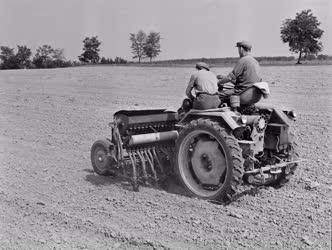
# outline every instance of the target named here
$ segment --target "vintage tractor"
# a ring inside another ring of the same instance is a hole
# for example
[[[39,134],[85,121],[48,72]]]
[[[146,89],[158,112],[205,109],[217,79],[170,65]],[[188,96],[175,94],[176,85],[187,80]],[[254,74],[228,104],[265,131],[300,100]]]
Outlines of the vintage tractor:
[[[296,117],[294,111],[286,110],[255,104],[261,98],[251,94],[258,91],[253,87],[239,96],[232,96],[230,102],[222,104],[219,108],[206,110],[190,110],[182,114],[162,109],[154,110],[122,110],[114,113],[114,120],[110,124],[112,132],[109,138],[96,141],[93,145],[91,151],[91,160],[94,171],[100,175],[116,175],[130,180],[136,192],[140,184],[157,185],[166,179],[175,176],[188,195],[210,200],[227,201],[236,195],[242,185],[278,185],[294,172],[299,161],[292,132],[292,125]]]

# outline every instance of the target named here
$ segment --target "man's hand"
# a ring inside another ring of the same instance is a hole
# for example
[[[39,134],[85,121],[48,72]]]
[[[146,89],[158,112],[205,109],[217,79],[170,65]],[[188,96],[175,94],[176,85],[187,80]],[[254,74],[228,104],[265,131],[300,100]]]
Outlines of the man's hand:
[[[224,82],[223,84],[219,79],[218,84],[218,90],[220,93],[223,89]]]
[[[190,100],[191,100],[195,99],[196,95],[195,91],[193,90],[195,89],[191,89],[190,93],[191,94],[187,95]]]
[[[217,75],[217,79],[220,80],[221,80],[226,77],[222,75]]]

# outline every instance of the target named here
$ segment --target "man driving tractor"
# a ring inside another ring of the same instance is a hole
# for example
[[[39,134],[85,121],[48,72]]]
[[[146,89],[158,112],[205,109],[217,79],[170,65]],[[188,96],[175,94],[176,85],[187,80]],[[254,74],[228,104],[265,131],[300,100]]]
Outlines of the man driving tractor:
[[[253,86],[254,84],[262,81],[262,78],[260,76],[260,68],[259,64],[255,58],[251,54],[252,45],[247,41],[236,42],[236,48],[237,46],[240,58],[239,60],[231,72],[227,76],[217,75],[218,80],[218,84],[220,92],[219,93],[220,99],[225,102],[230,96],[234,94],[238,94]],[[234,84],[234,88],[228,88],[224,87],[224,84],[230,82]]]
[[[209,67],[206,63],[202,62],[197,63],[196,66],[197,71],[191,77],[186,90],[186,95],[190,98],[184,100],[181,108],[179,109],[180,113],[184,111],[187,112],[192,108],[201,110],[217,108],[220,104],[228,101],[232,95],[242,95],[241,102],[245,105],[252,104],[259,100],[262,94],[266,99],[269,94],[268,84],[262,81],[260,74],[260,66],[256,59],[250,55],[252,45],[247,41],[236,42],[240,59],[234,67],[232,71],[226,76],[218,75],[217,77],[211,72]],[[224,84],[229,82],[233,84]],[[249,89],[251,91],[245,91]]]

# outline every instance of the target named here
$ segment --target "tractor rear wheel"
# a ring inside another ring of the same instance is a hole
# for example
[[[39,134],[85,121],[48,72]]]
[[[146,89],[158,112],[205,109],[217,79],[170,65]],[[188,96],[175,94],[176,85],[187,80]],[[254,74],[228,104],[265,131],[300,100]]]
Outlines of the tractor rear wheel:
[[[233,197],[238,191],[238,187],[242,184],[243,171],[243,164],[242,151],[237,141],[228,129],[221,127],[218,123],[208,119],[199,119],[192,121],[182,129],[176,142],[175,161],[175,171],[177,178],[189,195],[209,200],[227,201]]]
[[[110,168],[113,162],[110,157],[111,153],[110,150],[111,142],[105,139],[101,140],[99,140],[95,142],[91,148],[91,161],[94,171],[99,175],[101,175],[106,176],[111,174],[110,172]]]

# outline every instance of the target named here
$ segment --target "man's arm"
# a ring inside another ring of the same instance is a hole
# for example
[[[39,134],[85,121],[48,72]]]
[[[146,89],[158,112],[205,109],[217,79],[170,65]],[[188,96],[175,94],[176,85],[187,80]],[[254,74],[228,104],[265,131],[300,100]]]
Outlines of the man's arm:
[[[186,95],[191,99],[195,98],[192,94],[192,90],[194,87],[196,79],[197,78],[195,74],[194,73],[191,77],[185,92],[186,92]]]
[[[226,76],[220,75],[217,76],[218,80],[218,85],[221,84],[228,83],[226,82],[231,82],[232,80],[232,78],[230,76],[231,72],[230,74]]]
[[[244,65],[240,59],[237,64],[236,64],[231,72],[226,76],[218,75],[217,77],[219,81],[218,82],[218,86],[223,85],[225,83],[232,82],[234,84],[236,83],[236,79],[241,75],[244,69]]]

